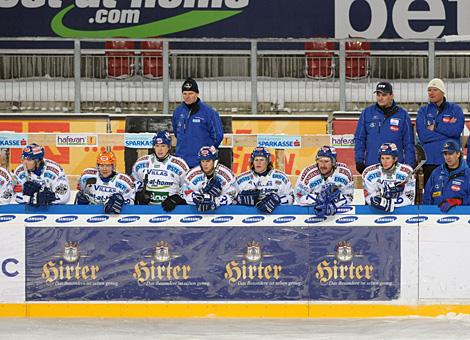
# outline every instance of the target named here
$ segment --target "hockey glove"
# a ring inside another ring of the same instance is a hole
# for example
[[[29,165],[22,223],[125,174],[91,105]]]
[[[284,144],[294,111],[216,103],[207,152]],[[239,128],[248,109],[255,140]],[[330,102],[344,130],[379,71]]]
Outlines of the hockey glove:
[[[197,207],[198,211],[203,212],[214,210],[216,209],[216,206],[214,198],[209,194],[205,193],[207,194],[193,194],[193,200]]]
[[[257,208],[262,212],[267,213],[272,213],[276,207],[280,205],[280,200],[279,196],[275,193],[271,193],[267,195],[264,198],[256,204]]]
[[[219,197],[222,192],[222,185],[220,179],[218,178],[214,175],[208,182],[204,188],[203,189],[203,193],[205,194],[209,194],[215,197]]]
[[[255,206],[258,200],[260,193],[260,191],[256,189],[252,190],[244,190],[239,193],[237,198],[238,202],[240,205],[251,206]]]
[[[185,200],[179,195],[177,194],[173,194],[175,195],[168,196],[161,204],[163,209],[167,212],[173,211],[177,205],[185,205],[187,204]]]
[[[321,191],[317,197],[317,200],[322,203],[326,204],[333,203],[337,201],[341,193],[339,189],[335,184],[330,183],[325,186],[324,190]]]
[[[358,163],[356,163],[356,169],[359,174],[362,174],[364,171],[366,167],[364,163],[362,162]]]
[[[447,198],[446,200],[442,201],[439,205],[441,212],[446,213],[453,207],[462,205],[462,200],[459,198]]]
[[[398,183],[385,183],[384,189],[383,196],[386,199],[395,199],[399,197],[403,193],[404,189],[404,185],[399,185],[399,181]]]
[[[390,199],[383,198],[379,196],[373,196],[371,199],[371,206],[373,206],[373,207],[381,210],[387,212],[393,212],[394,210],[394,204],[392,200]]]
[[[135,196],[135,204],[138,205],[147,205],[151,202],[150,195],[145,189],[142,190],[137,192]]]
[[[124,205],[124,197],[119,193],[113,193],[109,198],[105,205],[105,210],[104,210],[106,214],[119,214],[121,211]]]
[[[84,192],[80,191],[78,191],[76,195],[75,202],[74,204],[79,205],[86,205],[90,204],[90,203]]]
[[[331,216],[335,214],[337,210],[336,205],[332,203],[329,203],[325,204],[321,204],[317,205],[314,207],[316,214],[316,216],[320,217]]]
[[[28,181],[23,184],[23,191],[22,189],[23,194],[28,196],[32,196],[37,193],[38,193],[42,186],[40,183],[32,181]]]
[[[55,193],[53,192],[48,188],[44,188],[36,194],[36,206],[45,206],[50,205],[53,201],[57,200]]]

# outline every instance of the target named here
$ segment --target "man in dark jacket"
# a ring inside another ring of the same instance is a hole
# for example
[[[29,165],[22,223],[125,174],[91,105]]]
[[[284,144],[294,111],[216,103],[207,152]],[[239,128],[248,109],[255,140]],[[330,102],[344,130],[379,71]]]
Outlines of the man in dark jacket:
[[[409,115],[407,111],[397,105],[394,100],[392,85],[386,81],[378,83],[374,92],[376,95],[376,103],[368,107],[361,113],[355,133],[354,139],[355,143],[354,149],[355,155],[356,169],[361,174],[367,166],[377,163],[377,156],[380,146],[385,143],[394,143],[398,150],[398,161],[413,167],[415,162],[414,137],[413,129]]]
[[[424,179],[425,185],[434,169],[445,161],[439,152],[447,140],[451,139],[460,145],[460,137],[464,127],[464,116],[462,110],[459,105],[447,101],[445,97],[446,90],[442,79],[435,78],[430,81],[427,88],[429,100],[428,104],[420,108],[417,115],[416,124],[418,137],[426,153],[427,161],[423,167]]]
[[[176,156],[183,158],[191,169],[199,164],[198,157],[198,153],[202,146],[213,146],[218,148],[223,138],[223,129],[221,120],[219,115],[215,110],[198,98],[199,92],[198,86],[195,80],[187,77],[182,86],[183,103],[176,108],[173,114],[172,123],[174,134],[177,139],[176,152]]]

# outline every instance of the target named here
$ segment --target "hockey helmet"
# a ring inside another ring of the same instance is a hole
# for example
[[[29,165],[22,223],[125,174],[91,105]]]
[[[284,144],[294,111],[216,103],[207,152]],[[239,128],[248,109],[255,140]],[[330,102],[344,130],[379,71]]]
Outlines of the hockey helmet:
[[[152,145],[154,146],[158,144],[164,144],[169,146],[170,147],[171,147],[172,141],[171,136],[169,132],[165,130],[162,131],[158,132],[154,135],[154,136],[152,140]]]
[[[22,159],[27,159],[40,161],[44,159],[45,151],[43,147],[35,143],[33,143],[28,145],[23,149],[22,154]]]
[[[262,147],[258,146],[260,147],[256,147],[252,152],[250,158],[250,162],[253,163],[256,156],[257,157],[262,157],[266,158],[268,163],[271,162],[271,156],[269,152],[266,148]]]
[[[381,156],[384,155],[391,155],[394,159],[398,158],[398,150],[396,144],[392,143],[384,143],[380,146],[378,154],[379,163],[381,160]]]
[[[114,153],[112,152],[100,152],[97,158],[97,165],[106,165],[104,164],[112,165],[116,165],[116,157]]]
[[[321,147],[320,147],[316,155],[316,160],[318,161],[319,158],[323,157],[327,157],[331,159],[333,166],[337,166],[336,165],[337,154],[335,148],[330,146],[325,145]]]
[[[198,159],[199,161],[204,160],[214,160],[214,161],[218,160],[218,149],[213,146],[204,146],[199,150],[198,155]]]

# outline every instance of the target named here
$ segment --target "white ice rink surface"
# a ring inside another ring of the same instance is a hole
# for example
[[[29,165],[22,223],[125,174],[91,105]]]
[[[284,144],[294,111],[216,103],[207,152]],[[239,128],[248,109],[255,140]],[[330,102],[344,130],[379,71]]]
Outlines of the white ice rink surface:
[[[470,339],[470,315],[448,315],[435,318],[420,318],[416,317],[402,318],[340,319],[159,319],[5,319],[0,319],[0,339],[26,339],[30,340],[41,339],[53,340],[68,339],[187,339],[195,340],[200,339],[220,340],[229,339],[295,339],[440,339]]]

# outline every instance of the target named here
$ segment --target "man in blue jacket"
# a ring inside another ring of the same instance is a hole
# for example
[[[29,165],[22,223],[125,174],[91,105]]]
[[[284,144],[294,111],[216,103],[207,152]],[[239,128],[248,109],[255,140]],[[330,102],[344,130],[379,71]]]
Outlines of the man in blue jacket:
[[[429,100],[428,104],[420,108],[418,112],[416,122],[418,138],[426,153],[427,161],[423,167],[424,179],[424,183],[426,183],[434,169],[445,162],[437,151],[442,149],[445,142],[450,138],[460,146],[460,138],[464,125],[464,116],[462,110],[459,105],[447,101],[445,97],[446,90],[443,81],[437,78],[430,81],[427,88]]]
[[[202,146],[213,146],[218,148],[223,138],[223,129],[221,120],[219,115],[215,110],[198,98],[199,92],[198,86],[195,80],[191,78],[187,78],[182,85],[182,91],[183,103],[176,108],[173,114],[172,123],[174,134],[177,139],[176,152],[176,156],[183,158],[191,169],[199,164],[198,157],[198,153]]]
[[[394,100],[392,84],[386,82],[378,83],[374,92],[376,95],[376,104],[369,106],[361,113],[355,133],[355,144],[354,148],[355,154],[356,169],[361,175],[365,168],[373,164],[377,163],[377,156],[380,146],[385,143],[393,143],[397,146],[399,162],[413,167],[415,162],[414,137],[413,129],[409,115],[407,111],[397,105]]]
[[[461,150],[458,142],[451,140],[447,140],[444,144],[442,150],[444,162],[433,171],[425,187],[423,204],[430,205],[438,205],[442,212],[448,212],[453,206],[470,205],[470,169],[463,159]]]

